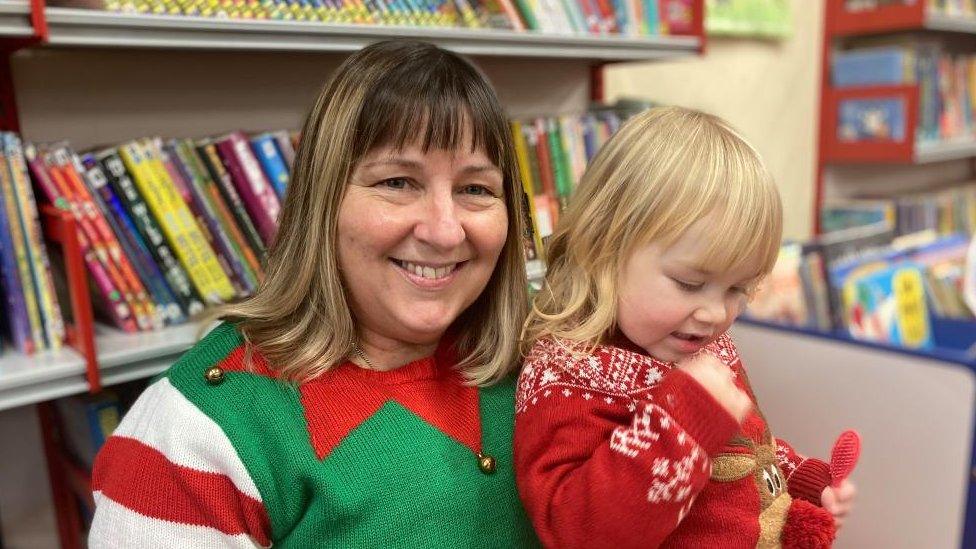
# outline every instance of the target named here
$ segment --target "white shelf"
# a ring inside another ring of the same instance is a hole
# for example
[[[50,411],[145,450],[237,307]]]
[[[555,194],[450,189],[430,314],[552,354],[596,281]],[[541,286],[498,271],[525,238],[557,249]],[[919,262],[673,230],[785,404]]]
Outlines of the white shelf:
[[[19,38],[33,36],[30,20],[30,9],[28,4],[24,1],[0,0],[0,38],[7,37],[12,37]]]
[[[196,341],[198,325],[190,324],[168,328],[159,331],[130,334],[102,325],[96,324],[96,342],[103,386],[107,386],[152,376],[166,369],[188,348]],[[86,392],[88,388],[83,357],[67,346],[56,353],[46,352],[29,357],[8,349],[0,356],[0,410],[21,406]]]
[[[131,14],[85,9],[50,7],[46,10],[50,46],[186,49],[312,51],[348,52],[357,50],[375,41],[392,38],[411,38],[429,41],[462,54],[543,58],[566,58],[595,61],[654,60],[692,55],[698,51],[699,38],[685,36],[633,37],[547,34],[498,30],[475,30],[448,28],[363,25],[345,25],[311,22],[258,20],[237,20],[197,17]],[[0,35],[30,35],[27,3],[19,0],[0,0]]]
[[[943,142],[925,142],[916,144],[914,156],[915,163],[927,163],[961,159],[972,157],[976,157],[976,139],[970,138]]]
[[[976,17],[966,16],[947,15],[941,13],[927,12],[925,18],[925,28],[930,30],[976,34]]]

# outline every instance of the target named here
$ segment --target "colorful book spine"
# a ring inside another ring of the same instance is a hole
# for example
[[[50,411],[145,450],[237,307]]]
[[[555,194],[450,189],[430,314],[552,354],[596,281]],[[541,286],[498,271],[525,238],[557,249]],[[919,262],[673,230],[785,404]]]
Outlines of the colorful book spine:
[[[274,136],[270,134],[262,134],[252,139],[251,143],[254,153],[261,165],[268,179],[271,183],[278,197],[283,199],[289,182],[290,174],[283,158],[279,152]]]
[[[548,142],[554,182],[555,182],[560,211],[565,210],[572,191],[572,183],[566,153],[566,148],[559,123],[556,119],[550,118],[546,120]]]
[[[181,160],[195,175],[201,186],[201,193],[210,205],[231,238],[235,249],[244,262],[257,284],[263,278],[263,271],[260,262],[223,197],[218,186],[213,180],[198,151],[190,139],[172,141],[172,145]]]
[[[203,310],[204,306],[202,299],[194,288],[190,279],[167,242],[161,229],[151,213],[148,206],[142,198],[116,149],[106,149],[95,155],[103,169],[103,173],[108,177],[109,183],[124,205],[141,237],[148,246],[150,252],[163,273],[179,304],[185,315],[192,316]]]
[[[33,275],[48,348],[55,350],[61,348],[65,337],[65,328],[51,272],[51,267],[44,242],[36,203],[29,177],[21,140],[16,134],[8,133],[3,136],[3,151],[7,158],[9,169],[22,218],[27,241],[27,247]]]
[[[153,157],[140,143],[130,142],[120,147],[121,156],[143,198],[160,224],[166,237],[197,290],[207,303],[220,303],[234,298],[234,289],[189,211],[166,174],[161,162]]]
[[[163,145],[161,152],[169,158],[171,163],[178,172],[178,176],[184,179],[191,195],[192,203],[195,207],[195,214],[201,223],[201,227],[206,226],[211,234],[214,246],[214,250],[232,281],[238,287],[238,295],[243,296],[249,295],[257,289],[257,278],[244,261],[242,254],[231,238],[203,188],[200,174],[195,171],[194,167],[185,162],[172,144]]]
[[[103,262],[83,227],[72,201],[65,197],[57,180],[62,177],[43,160],[48,151],[38,151],[32,144],[25,147],[25,156],[31,174],[35,182],[51,203],[58,209],[71,213],[76,222],[76,235],[86,267],[93,280],[101,298],[98,304],[102,306],[115,326],[124,331],[132,332],[138,329],[132,309],[108,272]]]
[[[97,208],[81,177],[82,167],[73,152],[66,147],[57,147],[50,155],[56,169],[59,169],[67,186],[64,190],[66,196],[76,204],[76,209],[84,221],[96,251],[102,250],[102,259],[108,267],[108,272],[132,308],[138,327],[143,330],[149,330],[160,326],[160,317],[156,314],[155,307],[128,259],[124,254],[115,235]]]
[[[79,158],[83,168],[84,180],[89,186],[96,205],[101,209],[106,220],[117,236],[124,253],[128,256],[138,275],[151,295],[161,322],[167,325],[178,324],[185,321],[186,317],[175,296],[136,228],[134,223],[111,185],[102,167],[93,155],[87,154]]]
[[[222,194],[227,203],[231,208],[236,220],[247,238],[249,244],[259,255],[263,256],[265,252],[265,246],[240,197],[232,180],[231,176],[222,163],[215,143],[207,140],[198,144],[198,149],[201,158],[210,173],[213,180],[217,183]]]
[[[11,221],[8,217],[8,213],[6,194],[0,190],[0,281],[2,281],[4,294],[4,310],[11,337],[16,348],[21,352],[28,355],[33,354],[36,350],[36,345],[32,333],[23,286],[20,281],[20,271],[13,239],[13,233]],[[0,181],[4,178],[3,172],[6,167],[6,159],[0,154]]]
[[[207,214],[205,209],[192,189],[183,167],[176,164],[168,151],[163,150],[161,138],[148,138],[141,141],[143,145],[153,159],[158,159],[163,168],[163,172],[189,210],[191,215],[209,247],[213,252],[221,269],[230,281],[236,296],[248,295],[250,291],[245,288],[234,265],[236,259],[228,256],[227,249]]]
[[[287,131],[282,130],[280,131],[271,132],[271,134],[274,138],[279,151],[290,174],[292,172],[295,160],[295,148],[293,147],[291,139]]]
[[[533,259],[544,256],[544,252],[537,217],[532,174],[529,165],[527,145],[524,136],[521,121],[512,121],[511,128],[523,191],[526,202],[526,209],[529,215],[529,229],[531,233],[532,249],[534,253],[529,259]]]
[[[36,350],[44,350],[46,346],[43,323],[40,306],[37,297],[37,291],[30,258],[30,254],[24,220],[20,210],[14,185],[6,155],[0,150],[0,193],[2,193],[12,243],[12,247],[27,313],[31,336]]]
[[[241,132],[234,132],[220,139],[216,143],[220,157],[231,176],[244,203],[245,208],[256,226],[265,246],[270,246],[277,230],[277,220],[280,209],[280,202],[265,177],[251,151],[246,137]]]

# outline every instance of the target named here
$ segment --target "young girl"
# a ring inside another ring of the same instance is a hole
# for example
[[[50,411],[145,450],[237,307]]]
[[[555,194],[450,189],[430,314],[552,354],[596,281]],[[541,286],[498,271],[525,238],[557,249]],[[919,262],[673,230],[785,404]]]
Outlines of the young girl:
[[[854,490],[850,482],[831,489],[828,464],[799,456],[787,443],[773,437],[751,391],[747,376],[727,330],[744,308],[751,290],[773,267],[781,237],[781,205],[777,191],[755,150],[720,118],[681,108],[658,108],[643,113],[626,123],[594,159],[549,247],[549,274],[524,327],[524,341],[528,354],[516,395],[515,458],[516,476],[521,497],[543,543],[551,547],[822,547],[831,544],[836,527],[849,509]]]

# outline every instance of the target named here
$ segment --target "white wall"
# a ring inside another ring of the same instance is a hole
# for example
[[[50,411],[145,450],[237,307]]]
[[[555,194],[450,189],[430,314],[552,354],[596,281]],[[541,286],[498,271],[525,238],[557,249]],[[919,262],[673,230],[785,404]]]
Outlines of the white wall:
[[[764,157],[781,190],[785,209],[784,234],[788,237],[802,239],[812,234],[816,140],[818,131],[820,50],[821,49],[824,0],[800,0],[791,2],[793,29],[792,37],[779,42],[739,39],[709,39],[706,56],[673,62],[616,65],[608,68],[605,82],[608,100],[623,96],[644,98],[660,102],[702,109],[727,119],[753,143]]]

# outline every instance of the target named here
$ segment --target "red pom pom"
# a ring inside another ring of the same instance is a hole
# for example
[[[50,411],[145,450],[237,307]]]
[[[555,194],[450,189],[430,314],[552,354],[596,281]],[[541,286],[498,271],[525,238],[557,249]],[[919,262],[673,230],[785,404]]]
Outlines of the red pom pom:
[[[822,549],[831,547],[836,534],[833,516],[827,511],[804,500],[794,499],[789,509],[787,519],[783,529],[781,541],[784,549]]]

